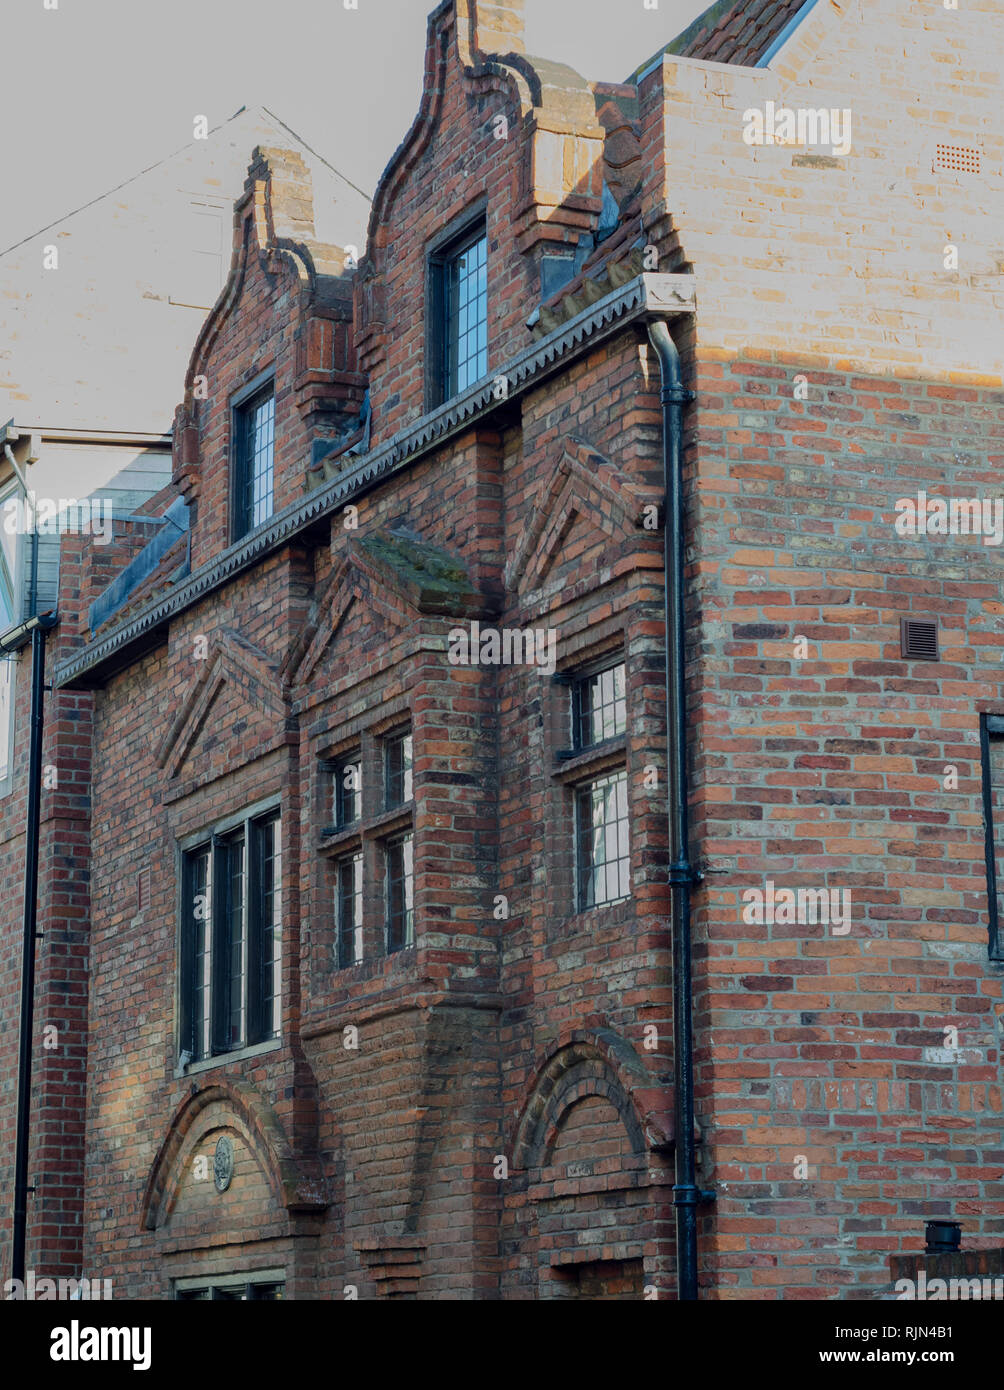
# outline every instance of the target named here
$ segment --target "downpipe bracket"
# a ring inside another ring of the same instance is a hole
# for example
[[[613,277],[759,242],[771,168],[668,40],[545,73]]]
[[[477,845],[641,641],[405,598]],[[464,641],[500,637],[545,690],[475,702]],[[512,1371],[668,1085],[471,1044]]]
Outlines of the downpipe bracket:
[[[702,876],[688,861],[680,861],[670,864],[667,875],[667,882],[673,886],[689,885],[700,881]]]
[[[674,1185],[672,1189],[673,1195],[673,1203],[674,1207],[707,1205],[713,1202],[718,1198],[715,1189],[701,1189],[692,1185]]]

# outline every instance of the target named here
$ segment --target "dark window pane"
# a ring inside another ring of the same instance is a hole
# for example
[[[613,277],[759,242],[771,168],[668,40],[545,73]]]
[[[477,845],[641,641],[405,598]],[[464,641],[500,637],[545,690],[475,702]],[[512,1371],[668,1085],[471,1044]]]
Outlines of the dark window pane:
[[[483,235],[450,259],[446,266],[446,320],[445,331],[447,373],[447,395],[452,396],[464,390],[487,374],[487,237]]]
[[[236,528],[238,537],[266,521],[273,514],[274,400],[270,390],[235,411],[236,455]]]
[[[362,874],[363,857],[361,853],[339,862],[337,866],[336,875],[337,956],[340,969],[357,964],[363,959]]]
[[[409,834],[387,843],[386,852],[387,935],[387,950],[388,954],[414,945],[413,864],[413,836]]]
[[[386,792],[386,809],[405,804],[412,799],[413,792],[412,771],[412,735],[408,734],[389,739],[385,744]]]
[[[630,861],[627,800],[627,776],[624,770],[588,783],[576,791],[576,853],[578,888],[578,907],[580,911],[622,899],[630,895]]]
[[[14,676],[15,666],[13,661],[0,659],[0,779],[6,778],[13,765],[13,749],[11,737],[11,718],[14,699]],[[10,618],[0,615],[0,624],[5,627],[10,625]]]
[[[19,517],[20,493],[17,487],[5,491],[0,499],[0,633],[14,624],[16,617],[20,617],[19,604],[16,594],[18,579],[17,553],[18,536],[11,533],[11,516]],[[8,776],[13,766],[12,721],[15,663],[13,659],[0,658],[0,781]]]
[[[259,940],[261,1006],[257,1040],[264,1040],[279,1035],[281,1019],[281,849],[278,818],[274,817],[256,826],[256,849],[258,860],[255,877],[261,899],[256,906]]]
[[[187,976],[181,987],[189,991],[188,1005],[189,1011],[188,1036],[182,1038],[182,1047],[191,1048],[193,1061],[200,1061],[210,1055],[210,1002],[213,979],[213,932],[211,928],[211,884],[209,844],[203,849],[198,849],[186,858],[186,878],[185,929],[189,934],[189,945],[184,954]]]
[[[228,1041],[231,1048],[240,1047],[244,1041],[245,1025],[245,977],[247,968],[245,922],[245,842],[243,833],[226,843],[226,860],[228,879],[226,911],[227,917],[227,938],[229,953],[228,991],[229,997],[228,1018],[229,1022]]]
[[[180,1301],[218,1301],[277,1300],[283,1298],[285,1286],[283,1281],[261,1282],[246,1280],[239,1283],[232,1283],[175,1289],[175,1300]]]
[[[281,821],[277,814],[252,823],[185,856],[184,872],[185,912],[181,976],[181,1016],[183,1048],[191,1048],[195,1060],[279,1036],[281,1021],[281,942],[282,896]]]
[[[573,701],[573,715],[575,719],[575,747],[585,748],[626,733],[625,665],[621,663],[594,675],[583,678],[575,683]]]
[[[334,785],[334,823],[337,828],[342,829],[355,823],[359,820],[361,812],[361,763],[357,754],[338,762],[333,773]]]

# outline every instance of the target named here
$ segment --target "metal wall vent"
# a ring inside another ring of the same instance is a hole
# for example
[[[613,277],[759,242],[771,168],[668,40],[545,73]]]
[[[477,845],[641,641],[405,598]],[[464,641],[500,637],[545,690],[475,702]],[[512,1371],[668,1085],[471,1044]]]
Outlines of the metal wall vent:
[[[931,621],[902,618],[901,623],[901,655],[904,659],[927,660],[937,661],[939,657],[937,624]]]
[[[981,151],[977,148],[963,147],[938,143],[933,168],[939,170],[976,174],[981,173]]]

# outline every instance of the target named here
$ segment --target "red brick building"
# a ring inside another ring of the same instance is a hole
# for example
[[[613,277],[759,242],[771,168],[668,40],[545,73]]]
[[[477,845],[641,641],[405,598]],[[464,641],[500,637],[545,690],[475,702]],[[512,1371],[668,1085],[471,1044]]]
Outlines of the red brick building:
[[[698,1276],[707,1298],[872,1298],[889,1289],[889,1257],[920,1250],[925,1219],[955,1216],[969,1249],[999,1248],[1004,1215],[997,1019],[1004,1008],[996,928],[1002,751],[999,467],[1004,446],[1000,322],[1001,137],[988,117],[992,80],[977,3],[960,12],[897,1],[719,5],[624,84],[594,82],[523,52],[519,4],[448,0],[431,15],[421,111],[379,182],[363,259],[315,240],[310,182],[296,153],[257,148],[235,216],[231,275],[194,348],[174,431],[174,477],[149,514],[188,507],[176,544],[151,555],[137,526],[103,550],[66,538],[44,760],[60,772],[43,838],[30,1267],[110,1277],[124,1297],[674,1297],[678,1291],[673,1192],[681,1134],[670,927],[691,899],[696,1183],[717,1197],[699,1209]],[[672,736],[667,759],[664,454],[681,410],[689,837],[671,845]],[[57,1218],[66,1143],[84,1145],[83,1239]],[[43,1026],[70,1028],[87,997],[87,1048],[44,1047]],[[661,375],[675,341],[691,403]]]

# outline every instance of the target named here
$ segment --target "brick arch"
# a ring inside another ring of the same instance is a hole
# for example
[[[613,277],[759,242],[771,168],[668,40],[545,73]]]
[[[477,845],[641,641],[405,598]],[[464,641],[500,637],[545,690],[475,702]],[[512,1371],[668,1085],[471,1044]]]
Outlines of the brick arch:
[[[666,1109],[667,1099],[629,1042],[610,1029],[594,1030],[574,1030],[560,1037],[556,1048],[539,1064],[529,1085],[513,1138],[512,1161],[515,1171],[543,1167],[548,1161],[569,1111],[578,1102],[590,1096],[600,1096],[609,1102],[624,1125],[634,1151],[639,1157],[651,1149],[662,1150],[672,1146],[672,1127]]]
[[[186,1096],[177,1108],[151,1168],[141,1206],[140,1223],[143,1230],[154,1230],[169,1218],[178,1196],[189,1155],[210,1130],[229,1127],[239,1134],[253,1154],[278,1204],[292,1212],[324,1210],[329,1204],[326,1187],[317,1161],[304,1163],[296,1158],[278,1118],[253,1086],[245,1082],[219,1081]],[[217,1106],[223,1110],[223,1120],[213,1109]]]
[[[581,1107],[591,1100],[602,1100],[613,1110],[628,1139],[632,1153],[637,1157],[643,1157],[646,1149],[643,1131],[628,1096],[616,1084],[606,1077],[577,1077],[578,1068],[573,1067],[561,1080],[552,1093],[542,1140],[541,1167],[557,1162],[556,1153],[568,1134],[570,1125],[582,1115]]]

